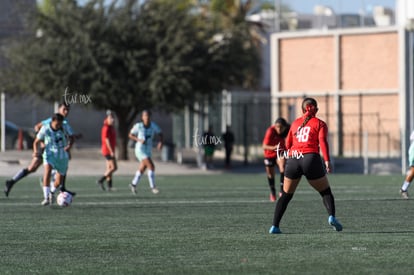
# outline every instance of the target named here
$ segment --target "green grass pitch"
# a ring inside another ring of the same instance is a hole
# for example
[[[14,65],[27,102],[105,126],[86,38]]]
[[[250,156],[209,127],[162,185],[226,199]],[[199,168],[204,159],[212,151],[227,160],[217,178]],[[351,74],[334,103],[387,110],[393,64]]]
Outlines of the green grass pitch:
[[[9,198],[1,197],[0,274],[414,274],[414,200],[402,200],[398,193],[403,177],[399,175],[391,176],[329,175],[336,201],[337,215],[344,228],[343,232],[335,232],[327,223],[327,214],[320,197],[303,179],[281,222],[282,235],[272,235],[268,233],[273,217],[274,203],[268,202],[268,188],[264,174],[224,174],[199,176],[157,176],[157,182],[161,192],[156,196],[150,192],[146,177],[142,179],[136,197],[128,189],[130,177],[115,177],[116,192],[108,193],[100,190],[92,177],[69,177],[67,186],[78,193],[71,207],[66,208],[41,206],[42,193],[36,177],[30,176],[17,184],[12,191]]]

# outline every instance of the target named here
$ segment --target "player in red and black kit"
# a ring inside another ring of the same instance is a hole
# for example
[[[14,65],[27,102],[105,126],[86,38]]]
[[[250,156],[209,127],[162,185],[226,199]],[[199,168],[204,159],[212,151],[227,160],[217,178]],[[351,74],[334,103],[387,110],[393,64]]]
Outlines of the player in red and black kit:
[[[288,158],[286,162],[284,183],[282,195],[276,204],[274,215],[273,224],[268,233],[275,234],[281,233],[279,224],[284,213],[300,181],[302,174],[306,177],[310,185],[319,192],[323,199],[323,203],[329,213],[328,222],[336,231],[342,231],[342,226],[335,217],[335,204],[333,195],[326,175],[331,169],[328,143],[327,141],[328,129],[325,122],[315,117],[318,110],[316,100],[312,98],[305,98],[302,103],[303,116],[295,120],[292,124],[286,140],[286,147],[288,154]],[[321,150],[325,163],[324,167],[318,150]]]
[[[266,131],[265,136],[263,140],[262,146],[264,150],[264,162],[267,178],[271,193],[270,194],[270,201],[276,201],[275,174],[275,165],[277,164],[279,169],[280,175],[280,188],[279,197],[283,189],[284,174],[285,164],[285,159],[283,153],[285,149],[285,139],[289,130],[290,125],[282,118],[278,118],[273,125],[269,127]]]
[[[115,153],[116,141],[116,131],[114,125],[114,118],[109,110],[106,119],[104,120],[104,124],[101,131],[101,146],[102,154],[106,160],[106,170],[104,174],[97,182],[97,183],[101,188],[104,192],[106,190],[104,184],[105,178],[108,185],[108,192],[113,190],[112,184],[113,186],[112,177],[113,173],[117,170],[117,165]]]

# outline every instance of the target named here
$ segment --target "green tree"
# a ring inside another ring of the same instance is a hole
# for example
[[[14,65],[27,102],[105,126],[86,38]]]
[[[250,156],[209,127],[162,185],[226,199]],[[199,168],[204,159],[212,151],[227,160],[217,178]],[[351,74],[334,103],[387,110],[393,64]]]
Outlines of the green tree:
[[[210,96],[223,88],[243,82],[245,78],[245,68],[254,63],[252,55],[243,44],[245,34],[241,31],[228,32],[218,40],[216,33],[224,33],[215,27],[205,18],[192,12],[191,1],[183,0],[176,1],[166,0],[139,1],[135,0],[113,1],[108,5],[105,0],[92,0],[81,6],[75,0],[49,1],[48,11],[37,12],[33,25],[33,36],[19,41],[11,47],[7,54],[10,65],[7,71],[1,72],[0,81],[8,93],[14,94],[35,93],[40,97],[50,101],[63,101],[65,89],[69,93],[88,94],[95,109],[112,109],[119,119],[118,130],[120,159],[127,159],[128,132],[138,114],[142,109],[154,107],[169,111],[179,110],[184,106],[202,97]]]

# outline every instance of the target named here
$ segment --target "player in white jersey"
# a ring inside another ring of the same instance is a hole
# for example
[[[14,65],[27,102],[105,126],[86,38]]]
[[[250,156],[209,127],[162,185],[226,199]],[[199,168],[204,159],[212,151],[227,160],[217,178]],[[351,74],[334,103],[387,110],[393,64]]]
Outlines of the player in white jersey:
[[[42,152],[41,148],[38,148],[39,155],[34,155],[31,162],[28,167],[24,168],[17,172],[15,176],[10,179],[6,181],[4,192],[7,198],[14,184],[28,175],[32,173],[36,172],[42,163]],[[70,110],[70,106],[65,103],[61,103],[58,107],[58,113],[62,115],[65,118],[63,123],[66,133],[70,140],[70,143],[73,143],[74,137],[72,129],[66,119],[67,115],[68,115]],[[46,119],[36,124],[34,128],[37,133],[40,130],[42,126],[50,124],[51,119]],[[64,190],[64,185],[63,188]]]
[[[410,141],[411,143],[408,152],[410,169],[407,173],[404,181],[400,190],[400,193],[403,199],[407,199],[409,198],[408,193],[408,189],[411,183],[414,178],[414,131],[413,131],[410,136]]]
[[[155,123],[151,121],[151,115],[150,111],[144,110],[142,113],[142,122],[136,123],[131,130],[129,134],[129,138],[136,142],[135,147],[135,154],[137,158],[140,163],[135,175],[130,186],[132,193],[136,195],[136,187],[140,180],[141,176],[145,171],[148,167],[148,176],[150,187],[153,193],[156,194],[159,192],[155,184],[155,167],[151,157],[152,155],[153,139],[155,135],[158,135],[159,139],[157,146],[158,150],[161,150],[163,143],[163,137],[162,132],[159,126]]]
[[[33,155],[39,155],[39,145],[42,144],[44,149],[42,155],[44,167],[43,184],[43,191],[44,199],[41,204],[44,205],[48,205],[53,203],[53,193],[50,192],[50,178],[52,169],[57,170],[56,177],[55,186],[59,186],[67,172],[68,166],[69,156],[68,152],[72,146],[71,142],[67,142],[66,134],[63,128],[63,123],[64,117],[57,113],[52,118],[50,124],[42,126],[42,127],[38,133],[34,142],[34,150]]]

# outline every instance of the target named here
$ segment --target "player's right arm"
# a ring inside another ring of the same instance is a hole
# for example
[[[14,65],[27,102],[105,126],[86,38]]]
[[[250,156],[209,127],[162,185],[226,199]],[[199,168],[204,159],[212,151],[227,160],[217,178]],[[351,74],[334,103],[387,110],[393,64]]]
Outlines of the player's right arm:
[[[37,123],[34,127],[34,131],[37,133],[39,131],[43,124],[41,123],[43,122],[41,122]]]
[[[265,136],[263,140],[262,147],[264,150],[268,150],[272,151],[276,150],[277,146],[278,145],[270,145],[272,137],[272,128],[268,128],[265,134]]]
[[[42,152],[41,148],[44,148],[44,140],[46,131],[46,127],[42,126],[39,130],[33,143],[33,157],[38,157]]]
[[[51,120],[51,118],[50,118],[43,120],[37,123],[34,127],[34,129],[36,133],[39,132],[43,125],[44,126],[50,124]]]
[[[131,130],[128,136],[130,139],[136,142],[142,143],[143,144],[145,143],[145,139],[138,138],[139,134],[138,124],[135,124]]]

